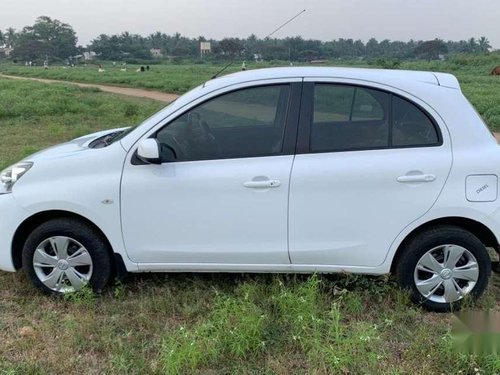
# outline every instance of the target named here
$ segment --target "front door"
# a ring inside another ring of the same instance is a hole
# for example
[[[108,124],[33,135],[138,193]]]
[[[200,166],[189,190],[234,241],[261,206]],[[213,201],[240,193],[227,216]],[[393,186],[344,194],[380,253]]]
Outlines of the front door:
[[[221,264],[289,264],[287,230],[288,192],[296,130],[297,113],[290,110],[293,93],[301,88],[301,83],[249,87],[221,95],[191,109],[161,128],[153,135],[161,146],[163,163],[159,165],[126,162],[121,187],[123,235],[127,252],[131,260],[139,263],[216,265]]]

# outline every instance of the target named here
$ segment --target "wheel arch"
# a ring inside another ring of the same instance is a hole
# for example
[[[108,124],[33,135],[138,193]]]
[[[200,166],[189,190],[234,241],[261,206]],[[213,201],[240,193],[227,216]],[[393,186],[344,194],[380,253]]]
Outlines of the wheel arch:
[[[404,250],[407,244],[414,236],[434,227],[444,225],[449,225],[459,227],[472,233],[487,247],[493,247],[500,254],[500,249],[498,241],[493,232],[485,225],[475,220],[464,217],[453,216],[451,217],[444,217],[432,220],[422,224],[410,232],[399,245],[392,260],[390,271],[394,273],[395,269]]]
[[[22,268],[22,253],[23,247],[29,235],[35,228],[43,223],[53,219],[67,218],[76,219],[83,222],[93,228],[96,232],[100,234],[107,245],[114,273],[122,271],[118,262],[123,262],[120,255],[114,253],[111,243],[103,231],[95,224],[92,221],[81,215],[73,212],[61,210],[50,210],[36,213],[23,221],[19,226],[16,231],[13,238],[11,248],[11,253],[12,259],[15,269],[18,269]]]

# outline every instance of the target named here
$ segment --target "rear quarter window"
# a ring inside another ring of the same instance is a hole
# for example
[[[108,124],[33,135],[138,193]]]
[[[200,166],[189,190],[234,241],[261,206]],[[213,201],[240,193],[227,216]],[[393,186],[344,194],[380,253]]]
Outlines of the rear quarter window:
[[[439,138],[437,130],[433,122],[429,116],[414,104],[405,99],[397,96],[393,96],[392,109],[392,145],[395,147],[422,146],[435,145],[439,143]]]

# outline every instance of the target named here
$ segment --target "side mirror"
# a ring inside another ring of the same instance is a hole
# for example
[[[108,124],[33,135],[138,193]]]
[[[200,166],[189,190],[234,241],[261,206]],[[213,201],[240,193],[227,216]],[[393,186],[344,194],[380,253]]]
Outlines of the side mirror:
[[[158,143],[156,139],[148,138],[140,141],[137,151],[137,157],[144,162],[152,164],[161,164],[160,152],[160,148]]]

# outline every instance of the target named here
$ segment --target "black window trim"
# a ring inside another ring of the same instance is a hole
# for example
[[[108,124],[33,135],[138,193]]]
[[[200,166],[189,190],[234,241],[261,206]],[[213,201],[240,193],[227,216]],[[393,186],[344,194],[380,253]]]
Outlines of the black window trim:
[[[174,122],[191,110],[202,105],[225,95],[244,90],[249,89],[277,86],[289,86],[289,93],[288,102],[285,111],[283,131],[283,141],[282,150],[278,153],[270,153],[245,156],[232,156],[213,158],[202,158],[194,160],[182,160],[170,162],[163,162],[160,164],[183,163],[205,161],[210,161],[234,159],[242,159],[279,156],[294,155],[295,153],[299,123],[299,117],[302,101],[301,101],[303,81],[296,81],[292,82],[280,82],[245,86],[223,92],[183,111],[174,118],[163,124],[154,132],[148,138],[156,138],[158,132],[170,124]],[[136,165],[143,165],[150,164],[140,160],[137,156],[137,151],[136,149],[131,159],[131,164]]]
[[[296,154],[314,154],[343,152],[362,151],[376,150],[399,149],[416,148],[439,147],[443,145],[443,139],[440,127],[432,115],[424,108],[419,104],[410,99],[396,93],[367,85],[347,83],[323,81],[316,81],[312,82],[304,82],[302,90],[302,98],[296,149]],[[387,116],[389,123],[389,141],[388,146],[357,148],[348,148],[340,150],[312,151],[311,144],[311,135],[313,122],[314,108],[314,96],[315,84],[326,84],[336,86],[362,88],[379,91],[390,95],[389,104],[389,112]],[[438,142],[431,144],[417,144],[396,146],[392,145],[393,111],[393,97],[397,97],[417,107],[431,122],[437,134]]]

